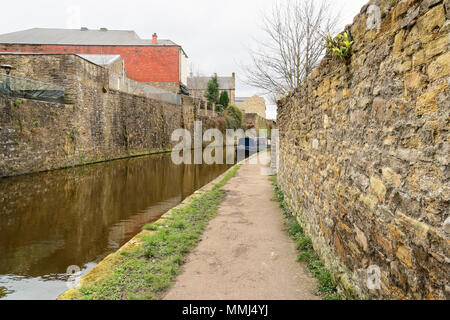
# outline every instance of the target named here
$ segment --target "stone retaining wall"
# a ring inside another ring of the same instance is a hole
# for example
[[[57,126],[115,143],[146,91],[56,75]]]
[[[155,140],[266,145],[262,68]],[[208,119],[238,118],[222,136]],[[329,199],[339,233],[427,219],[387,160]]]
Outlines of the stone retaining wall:
[[[449,1],[381,0],[368,3],[378,5],[381,10],[381,29],[367,29],[367,4],[348,29],[355,42],[349,63],[327,56],[300,89],[280,101],[278,107],[278,123],[280,131],[280,164],[278,178],[291,209],[298,217],[313,242],[315,248],[332,273],[341,290],[349,297],[402,299],[450,299],[449,274],[449,202],[450,198],[449,143],[450,90],[449,85],[450,57],[449,46],[450,12]],[[369,290],[367,269],[370,265],[381,270],[380,289]]]
[[[15,65],[14,75],[60,85],[66,89],[66,104],[49,103],[32,100],[0,97],[0,177],[43,171],[138,155],[168,151],[177,143],[170,142],[172,133],[175,129],[186,128],[193,131],[194,120],[202,120],[208,129],[208,117],[200,117],[198,108],[191,97],[183,96],[182,105],[173,104],[141,96],[109,89],[107,70],[75,55],[29,54],[1,54],[0,63]]]

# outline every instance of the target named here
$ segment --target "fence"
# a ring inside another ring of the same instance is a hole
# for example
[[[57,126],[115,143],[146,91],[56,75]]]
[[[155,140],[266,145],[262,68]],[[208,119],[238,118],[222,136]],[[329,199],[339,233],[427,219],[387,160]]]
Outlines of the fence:
[[[62,103],[64,103],[65,89],[62,87],[55,85],[38,81],[9,75],[0,73],[0,95],[5,96],[24,98],[38,100]]]
[[[110,72],[109,75],[109,88],[119,91],[137,95],[141,95],[147,97],[157,100],[164,101],[169,103],[181,105],[182,101],[181,95],[162,89],[154,87],[145,83],[135,81],[125,76],[123,76]]]

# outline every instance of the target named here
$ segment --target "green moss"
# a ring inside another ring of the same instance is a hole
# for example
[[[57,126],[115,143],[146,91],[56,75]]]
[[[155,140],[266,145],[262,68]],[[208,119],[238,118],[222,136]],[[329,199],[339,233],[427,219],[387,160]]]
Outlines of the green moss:
[[[32,126],[35,128],[41,127],[40,126],[40,120],[35,120],[32,122]]]
[[[156,299],[173,284],[175,277],[180,273],[180,267],[184,261],[184,255],[196,246],[209,221],[216,215],[218,207],[225,197],[226,193],[222,188],[236,173],[240,166],[240,164],[228,172],[224,178],[210,191],[193,199],[191,203],[185,207],[172,210],[170,217],[157,222],[146,225],[144,229],[156,232],[142,238],[142,245],[137,249],[131,252],[122,252],[125,261],[116,269],[108,280],[98,285],[80,289],[84,299],[91,300],[118,300],[122,299],[139,300],[147,300]]]
[[[295,217],[292,215],[284,198],[284,194],[277,182],[276,177],[271,177],[270,180],[274,187],[275,200],[279,202],[279,205],[283,212],[285,219],[284,223],[285,225],[285,229],[288,234],[295,242],[299,252],[298,261],[307,263],[307,267],[314,277],[318,279],[318,292],[324,300],[341,300],[341,296],[337,292],[336,288],[331,279],[331,274],[324,266],[319,257],[314,250],[312,244],[312,240],[304,234],[304,230],[300,225]]]

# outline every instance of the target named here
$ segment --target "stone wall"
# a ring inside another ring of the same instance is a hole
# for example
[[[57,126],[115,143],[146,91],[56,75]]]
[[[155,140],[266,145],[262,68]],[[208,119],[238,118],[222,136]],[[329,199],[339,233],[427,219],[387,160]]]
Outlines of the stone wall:
[[[258,133],[260,129],[264,129],[269,130],[275,128],[275,124],[274,121],[265,119],[258,114],[254,113],[245,113],[243,116],[243,123],[242,121],[243,126],[246,130],[251,129],[255,129]]]
[[[165,151],[172,148],[174,144],[170,140],[173,130],[184,127],[192,130],[198,111],[191,97],[183,97],[183,105],[177,105],[109,89],[106,70],[75,55],[43,55],[18,54],[14,55],[0,55],[0,64],[7,63],[17,67],[14,75],[65,86],[67,104],[48,103],[31,100],[0,97],[0,177],[36,172],[130,156]]]
[[[369,2],[381,8],[382,21],[380,30],[367,30],[367,4],[348,29],[354,40],[353,53],[348,63],[328,55],[303,85],[278,103],[278,123],[280,131],[280,164],[278,178],[290,207],[312,239],[314,247],[332,273],[334,280],[347,297],[405,299],[450,299],[449,274],[449,202],[450,198],[449,143],[450,90],[449,85],[450,58],[449,45],[450,12],[449,1],[380,0]],[[378,266],[381,271],[381,288],[369,290],[366,282],[368,266]]]
[[[257,96],[254,96],[250,98],[239,104],[238,107],[244,113],[252,114],[253,113],[257,114],[262,118],[266,119],[266,106],[265,99]]]
[[[109,80],[107,88],[135,95],[143,96],[158,100],[165,101],[174,104],[181,104],[181,95],[152,85],[152,83],[144,82],[140,82],[132,80],[125,76],[111,72],[108,73]]]

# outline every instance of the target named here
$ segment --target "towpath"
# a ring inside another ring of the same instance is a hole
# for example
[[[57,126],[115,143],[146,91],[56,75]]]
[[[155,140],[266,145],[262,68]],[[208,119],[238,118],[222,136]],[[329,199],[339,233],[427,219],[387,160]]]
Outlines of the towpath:
[[[305,267],[297,262],[297,254],[294,242],[289,238],[283,228],[283,215],[277,203],[273,199],[273,189],[268,177],[260,174],[265,165],[253,165],[246,162],[238,172],[236,176],[227,183],[224,188],[227,192],[226,198],[219,208],[217,217],[210,221],[199,245],[187,257],[186,263],[174,286],[168,291],[164,298],[168,300],[301,300],[321,299],[316,295],[316,281],[305,271]],[[269,157],[268,153],[262,156]]]

